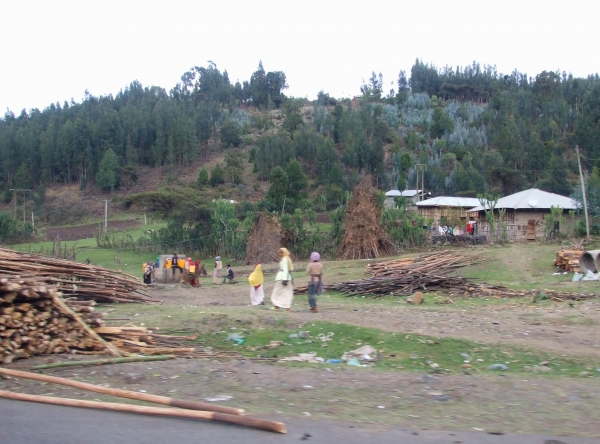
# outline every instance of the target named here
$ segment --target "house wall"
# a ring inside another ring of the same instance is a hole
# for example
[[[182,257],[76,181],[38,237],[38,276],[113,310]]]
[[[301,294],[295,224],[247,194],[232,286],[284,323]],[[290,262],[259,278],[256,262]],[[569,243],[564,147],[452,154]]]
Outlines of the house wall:
[[[535,211],[521,210],[507,210],[503,219],[507,222],[507,231],[508,239],[512,241],[522,241],[533,240],[528,238],[528,224],[530,220],[534,220],[535,234],[535,240],[545,240],[546,218],[551,214],[549,210],[539,210]],[[490,240],[495,236],[490,236],[490,227],[484,212],[479,213],[469,213],[469,216],[474,218],[478,223],[478,234],[486,235]],[[572,218],[565,210],[560,225],[560,233],[564,235],[569,235],[573,230],[574,226],[580,220],[577,215]],[[496,238],[502,238],[502,228],[498,220],[499,218],[498,212],[495,212],[496,222]]]
[[[445,217],[450,218],[457,215],[465,222],[462,225],[466,225],[467,217],[467,209],[460,207],[449,207],[445,206],[433,207],[429,207],[417,206],[418,213],[427,219],[432,219],[435,225],[439,222],[440,218]],[[461,225],[461,230],[463,228]]]

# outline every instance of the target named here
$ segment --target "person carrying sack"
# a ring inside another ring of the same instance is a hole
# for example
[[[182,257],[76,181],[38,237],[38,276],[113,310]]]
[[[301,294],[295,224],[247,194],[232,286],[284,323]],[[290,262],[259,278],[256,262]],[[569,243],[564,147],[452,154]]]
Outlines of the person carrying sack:
[[[276,282],[272,293],[271,300],[273,304],[272,309],[276,310],[282,308],[289,313],[293,299],[293,279],[291,273],[293,270],[293,264],[290,257],[290,252],[285,248],[279,248],[279,255],[280,260],[279,265],[279,270],[275,278]]]

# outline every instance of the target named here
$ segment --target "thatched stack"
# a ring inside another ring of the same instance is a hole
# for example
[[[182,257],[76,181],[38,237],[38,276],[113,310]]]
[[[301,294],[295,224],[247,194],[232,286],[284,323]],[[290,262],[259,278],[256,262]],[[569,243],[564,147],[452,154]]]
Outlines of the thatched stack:
[[[93,336],[72,314],[64,302],[57,304],[57,300],[63,299],[54,286],[47,286],[44,282],[32,279],[23,279],[16,277],[5,276],[0,279],[0,359],[3,364],[7,364],[18,358],[25,358],[38,354],[50,354],[71,352],[75,350],[88,351],[99,351],[105,349],[105,345]]]
[[[259,263],[269,263],[278,261],[278,251],[281,246],[282,236],[282,231],[281,226],[276,217],[259,213],[253,226],[248,236],[247,247],[246,264],[249,265]]]
[[[342,259],[362,259],[375,258],[393,254],[395,250],[393,243],[385,233],[380,223],[382,210],[378,205],[378,199],[372,184],[371,176],[367,176],[357,185],[350,200],[347,205],[344,217],[344,232],[339,246],[338,257]]]
[[[554,265],[559,268],[568,271],[578,272],[581,270],[579,266],[579,261],[580,257],[583,252],[583,249],[566,249],[557,252],[557,256],[554,262]]]

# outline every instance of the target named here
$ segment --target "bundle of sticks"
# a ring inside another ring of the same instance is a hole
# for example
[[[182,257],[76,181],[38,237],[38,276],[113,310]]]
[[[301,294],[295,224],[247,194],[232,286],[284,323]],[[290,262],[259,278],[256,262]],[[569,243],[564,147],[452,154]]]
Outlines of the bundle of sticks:
[[[150,296],[141,292],[146,286],[137,278],[119,271],[109,270],[98,266],[82,264],[77,262],[16,251],[0,247],[0,275],[6,275],[19,276],[23,278],[34,278],[38,280],[43,280],[46,284],[56,286],[66,296],[76,296],[82,300],[95,300],[99,302],[150,302],[154,301]]]
[[[470,283],[469,279],[458,276],[436,275],[431,273],[414,272],[390,277],[374,277],[358,280],[325,285],[323,290],[329,290],[338,291],[343,294],[352,295],[362,295],[369,294],[378,297],[383,295],[402,296],[410,295],[416,291],[435,291],[443,289],[458,291],[469,292],[471,288],[475,289],[476,285]]]
[[[32,379],[46,383],[54,383],[92,392],[174,407],[170,408],[154,407],[126,404],[53,397],[40,395],[33,395],[0,390],[0,397],[25,401],[79,407],[157,415],[189,418],[231,423],[261,429],[278,433],[288,433],[285,423],[244,416],[244,410],[194,401],[182,400],[173,398],[106,387],[63,378],[9,369],[0,369],[0,374],[8,377]]]
[[[451,270],[484,262],[486,259],[482,253],[474,253],[458,252],[450,250],[443,250],[445,251],[422,255],[415,258],[401,258],[367,265],[365,273],[377,277],[382,277],[395,276],[411,272],[425,273],[434,272],[437,274]]]
[[[567,271],[580,272],[579,261],[580,257],[584,251],[581,249],[565,249],[557,252],[557,256],[554,262],[554,265],[559,268]]]
[[[187,336],[158,334],[144,327],[131,325],[117,327],[101,327],[93,329],[95,332],[125,355],[129,355],[133,353],[141,355],[157,355],[168,354],[199,358],[222,359],[230,359],[273,360],[269,358],[242,358],[237,352],[231,351],[217,351],[197,343],[198,335],[196,334]]]
[[[1,277],[0,282],[0,359],[3,364],[7,364],[18,358],[26,358],[36,354],[66,353],[75,350],[102,351],[105,347],[101,340],[90,334],[91,329],[77,316],[72,316],[73,312],[62,299],[55,287],[46,285],[41,281],[22,279],[15,277]]]

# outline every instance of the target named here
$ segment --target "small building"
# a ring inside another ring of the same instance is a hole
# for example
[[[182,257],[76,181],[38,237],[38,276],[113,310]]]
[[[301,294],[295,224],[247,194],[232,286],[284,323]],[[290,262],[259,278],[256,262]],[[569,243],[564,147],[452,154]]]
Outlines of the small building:
[[[418,213],[427,219],[432,220],[433,226],[444,225],[450,223],[453,227],[457,225],[462,229],[466,226],[468,219],[467,211],[480,203],[478,198],[441,196],[422,201],[416,203]],[[440,219],[445,219],[440,223]]]
[[[384,204],[386,208],[394,208],[396,204],[394,198],[399,197],[404,197],[410,200],[415,203],[420,200],[427,198],[431,194],[425,192],[422,190],[405,190],[401,191],[397,190],[391,190],[385,193],[386,197]]]
[[[565,234],[572,230],[579,217],[569,212],[577,209],[577,203],[568,197],[532,188],[499,199],[494,208],[494,212],[496,233],[490,233],[490,227],[485,210],[489,207],[477,206],[468,210],[468,216],[477,222],[478,228],[480,234],[488,235],[489,239],[506,237],[513,241],[524,241],[543,240],[551,232],[556,234],[561,233]],[[552,217],[551,207],[562,209],[559,220]],[[546,223],[551,219],[552,227],[546,227]],[[502,224],[499,217],[501,212],[503,213]]]

